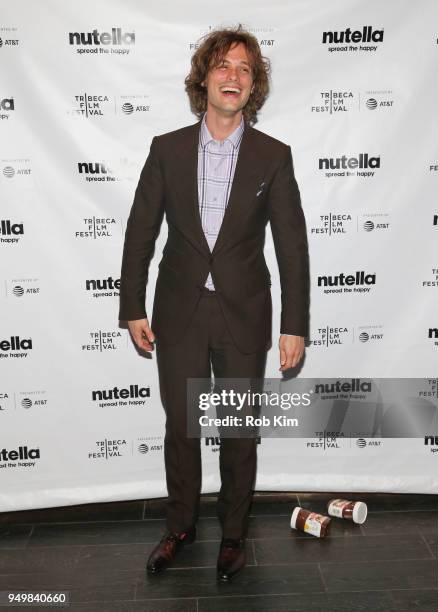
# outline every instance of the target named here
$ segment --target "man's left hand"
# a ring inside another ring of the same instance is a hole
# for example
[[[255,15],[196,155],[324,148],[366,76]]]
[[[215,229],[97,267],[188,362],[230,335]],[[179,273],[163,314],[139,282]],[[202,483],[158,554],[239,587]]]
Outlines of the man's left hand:
[[[301,360],[303,356],[305,344],[304,343],[304,337],[291,335],[291,336],[282,334],[279,339],[280,359],[281,366],[278,371],[284,371],[296,366]]]

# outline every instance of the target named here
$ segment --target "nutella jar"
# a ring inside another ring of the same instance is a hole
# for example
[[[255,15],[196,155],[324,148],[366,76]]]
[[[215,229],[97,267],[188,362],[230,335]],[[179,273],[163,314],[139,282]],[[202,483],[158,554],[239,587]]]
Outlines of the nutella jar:
[[[367,515],[367,507],[365,503],[360,501],[351,501],[340,499],[333,499],[328,502],[328,514],[331,516],[352,520],[356,523],[361,524],[365,522]]]
[[[291,523],[290,521],[291,528],[299,530],[321,538],[327,536],[328,527],[331,520],[329,517],[310,511],[300,507],[295,507],[291,517]]]

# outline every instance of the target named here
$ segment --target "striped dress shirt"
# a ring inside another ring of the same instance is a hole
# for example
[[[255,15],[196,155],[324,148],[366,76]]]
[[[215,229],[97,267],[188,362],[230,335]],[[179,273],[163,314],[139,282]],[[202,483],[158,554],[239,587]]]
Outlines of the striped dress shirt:
[[[242,116],[239,126],[223,141],[213,139],[206,124],[206,113],[204,113],[200,130],[198,150],[198,195],[200,216],[204,233],[211,251],[213,250],[223,219],[228,202],[235,170],[240,145],[244,130],[244,121]],[[210,272],[204,286],[214,291],[214,285]]]

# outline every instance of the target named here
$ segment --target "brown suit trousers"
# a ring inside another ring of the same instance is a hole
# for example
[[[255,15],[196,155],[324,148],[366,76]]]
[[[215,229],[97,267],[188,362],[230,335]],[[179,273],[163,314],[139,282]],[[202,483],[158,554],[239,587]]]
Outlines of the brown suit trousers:
[[[168,494],[167,511],[167,527],[173,531],[181,531],[195,524],[198,516],[202,473],[200,444],[204,439],[186,437],[187,425],[187,378],[202,378],[209,382],[212,372],[215,378],[263,378],[267,353],[265,348],[249,354],[242,354],[234,343],[228,329],[216,294],[205,289],[198,303],[194,316],[176,345],[161,344],[158,338],[156,345],[162,402],[166,413],[166,428],[164,448]],[[219,458],[221,483],[217,506],[217,513],[225,538],[246,538],[248,523],[248,515],[256,472],[256,458],[257,440],[253,438],[233,438],[221,437]]]

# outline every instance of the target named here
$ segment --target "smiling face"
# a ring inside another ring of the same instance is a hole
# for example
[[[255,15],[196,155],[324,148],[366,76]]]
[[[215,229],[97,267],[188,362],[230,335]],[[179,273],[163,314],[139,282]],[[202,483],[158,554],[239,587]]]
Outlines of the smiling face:
[[[207,89],[207,111],[210,113],[215,113],[225,117],[231,117],[240,112],[245,106],[251,93],[253,86],[253,81],[250,57],[247,52],[246,47],[243,43],[235,43],[228,51],[219,64],[210,68],[206,78],[202,83]]]

